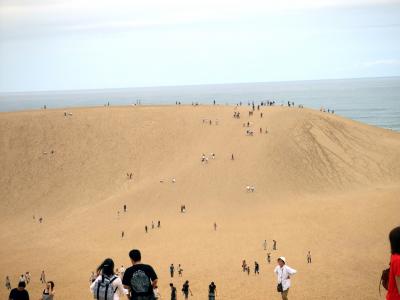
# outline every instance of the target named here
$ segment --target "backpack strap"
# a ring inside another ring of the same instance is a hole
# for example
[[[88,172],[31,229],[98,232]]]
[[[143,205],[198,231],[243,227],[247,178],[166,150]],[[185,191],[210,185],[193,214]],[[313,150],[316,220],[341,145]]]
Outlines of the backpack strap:
[[[97,281],[97,289],[96,296],[97,294],[96,299],[99,299],[100,291],[100,285]],[[102,282],[103,280],[103,275],[102,277]]]
[[[115,274],[110,281],[111,286],[112,284],[117,278],[118,278]],[[113,293],[116,293],[118,289],[118,286],[117,286],[114,291]]]
[[[107,294],[109,287],[108,283],[105,288],[105,299],[103,300],[107,300]],[[112,300],[111,298],[110,300]]]

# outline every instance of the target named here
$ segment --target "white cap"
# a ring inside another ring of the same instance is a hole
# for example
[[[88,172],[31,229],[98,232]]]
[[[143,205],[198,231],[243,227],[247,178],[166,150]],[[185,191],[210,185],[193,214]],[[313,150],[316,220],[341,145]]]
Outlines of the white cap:
[[[284,256],[280,256],[282,257],[277,258],[281,260],[286,264],[286,258]]]

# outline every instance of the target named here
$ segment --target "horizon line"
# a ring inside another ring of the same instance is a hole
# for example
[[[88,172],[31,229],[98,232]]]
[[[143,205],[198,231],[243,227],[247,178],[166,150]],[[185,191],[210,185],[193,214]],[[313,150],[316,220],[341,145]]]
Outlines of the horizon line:
[[[91,91],[108,90],[119,90],[140,89],[165,88],[188,87],[213,86],[232,85],[248,84],[271,83],[283,83],[300,82],[323,81],[348,80],[358,80],[375,79],[379,79],[400,78],[400,74],[395,76],[377,76],[373,77],[369,76],[365,77],[356,77],[334,78],[313,79],[293,80],[282,80],[260,81],[233,82],[221,83],[200,83],[176,85],[151,85],[145,86],[127,87],[105,88],[95,88],[79,89],[43,90],[21,91],[10,91],[0,92],[0,96],[7,95],[30,94],[52,93],[69,92]]]

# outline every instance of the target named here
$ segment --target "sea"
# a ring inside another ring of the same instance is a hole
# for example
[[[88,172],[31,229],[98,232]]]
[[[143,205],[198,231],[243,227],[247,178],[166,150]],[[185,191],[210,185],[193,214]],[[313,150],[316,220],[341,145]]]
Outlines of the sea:
[[[41,109],[45,104],[47,108],[64,108],[86,106],[102,106],[109,102],[111,106],[116,105],[174,105],[179,101],[182,105],[195,103],[204,104],[212,104],[214,100],[220,105],[242,103],[246,106],[249,102],[276,101],[277,105],[293,102],[297,105],[301,104],[305,107],[317,109],[323,108],[333,110],[339,115],[372,125],[394,130],[400,131],[400,77],[381,77],[377,78],[345,79],[299,81],[245,83],[200,85],[106,89],[62,91],[28,92],[20,93],[0,93],[0,112]]]

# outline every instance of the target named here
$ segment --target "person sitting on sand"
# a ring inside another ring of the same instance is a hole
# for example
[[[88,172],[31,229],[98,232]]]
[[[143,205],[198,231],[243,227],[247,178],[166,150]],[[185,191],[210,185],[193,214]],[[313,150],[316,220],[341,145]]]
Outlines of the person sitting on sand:
[[[282,298],[282,300],[288,300],[288,297],[289,289],[291,285],[290,277],[298,272],[294,269],[293,269],[286,265],[286,258],[282,256],[277,259],[278,264],[275,269],[274,272],[277,276],[278,286],[278,290],[281,294]]]
[[[122,297],[126,292],[123,287],[121,279],[115,274],[114,269],[114,262],[111,258],[107,258],[101,263],[97,269],[97,274],[100,274],[90,286],[90,289],[96,299],[98,299],[102,296],[99,295],[100,292],[107,294],[106,289],[104,292],[100,285],[105,282],[109,282],[112,286],[114,291],[112,300],[119,300],[121,295]]]
[[[53,281],[48,281],[44,290],[43,291],[42,296],[40,300],[53,300],[55,295],[55,291],[54,289],[55,285]]]
[[[11,290],[10,294],[9,295],[9,300],[29,300],[29,294],[27,290],[25,289],[26,287],[26,283],[23,281],[18,283],[18,287]]]

